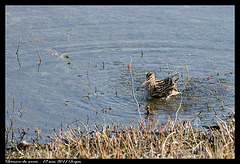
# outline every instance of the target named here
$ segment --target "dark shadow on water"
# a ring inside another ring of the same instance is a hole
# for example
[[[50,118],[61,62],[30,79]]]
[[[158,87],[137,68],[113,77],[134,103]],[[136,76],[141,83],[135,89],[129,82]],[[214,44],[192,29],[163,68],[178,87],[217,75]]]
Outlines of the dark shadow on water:
[[[180,100],[180,96],[179,95],[176,95],[172,96],[168,99],[148,99],[145,104],[145,105],[150,107],[150,110],[167,110],[169,111],[174,110],[178,107],[179,107]]]

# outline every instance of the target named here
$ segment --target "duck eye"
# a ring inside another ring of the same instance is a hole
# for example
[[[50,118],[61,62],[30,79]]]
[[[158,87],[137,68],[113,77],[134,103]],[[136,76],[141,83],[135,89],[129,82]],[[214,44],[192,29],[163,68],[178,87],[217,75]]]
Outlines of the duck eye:
[[[146,77],[149,78],[154,74],[151,72],[147,74]]]

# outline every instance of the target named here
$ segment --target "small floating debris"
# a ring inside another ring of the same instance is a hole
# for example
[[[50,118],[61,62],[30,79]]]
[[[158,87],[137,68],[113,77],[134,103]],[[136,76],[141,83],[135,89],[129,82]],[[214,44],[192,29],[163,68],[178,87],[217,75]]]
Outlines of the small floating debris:
[[[147,110],[147,114],[151,113],[150,112],[150,107],[148,105],[146,109]]]
[[[86,98],[90,99],[90,95],[89,97],[90,93],[89,93],[86,95],[82,97],[88,97]]]
[[[64,57],[68,59],[69,57],[69,55],[67,55]]]
[[[154,115],[150,110],[150,106],[148,106],[145,108],[147,112],[144,114],[150,115]]]
[[[230,73],[225,73],[225,75],[231,74],[235,74],[235,72],[228,72]]]
[[[67,106],[69,102],[69,100],[66,100],[65,106],[66,105]]]
[[[141,50],[141,59],[143,56],[143,50]]]
[[[103,66],[103,70],[105,66],[104,64],[104,61],[102,61]]]
[[[54,55],[58,57],[59,58],[63,58],[61,59],[66,58],[67,58],[68,60],[69,56],[68,54],[63,54],[59,56],[57,52],[55,50],[55,52],[50,55]]]
[[[100,110],[103,112],[104,112],[104,107]]]

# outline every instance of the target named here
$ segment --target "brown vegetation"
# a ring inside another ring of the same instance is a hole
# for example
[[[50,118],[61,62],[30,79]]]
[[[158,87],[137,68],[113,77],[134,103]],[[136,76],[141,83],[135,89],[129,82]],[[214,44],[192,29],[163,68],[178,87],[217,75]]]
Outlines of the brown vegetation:
[[[58,134],[54,133],[52,138],[52,142],[46,145],[32,144],[22,142],[13,148],[14,147],[6,149],[5,154],[5,158],[16,158],[20,159],[25,158],[74,158],[87,159],[92,158],[123,159],[128,158],[132,159],[151,158],[235,158],[235,124],[233,120],[227,121],[220,120],[216,122],[216,126],[210,126],[205,128],[199,127],[188,120],[175,121],[169,120],[163,124],[162,124],[153,120],[146,123],[140,121],[136,126],[131,122],[128,126],[120,125],[111,125],[105,124],[100,127],[96,125],[92,127],[88,127],[83,124],[84,130],[80,130],[79,127],[68,127],[67,131],[62,131]]]

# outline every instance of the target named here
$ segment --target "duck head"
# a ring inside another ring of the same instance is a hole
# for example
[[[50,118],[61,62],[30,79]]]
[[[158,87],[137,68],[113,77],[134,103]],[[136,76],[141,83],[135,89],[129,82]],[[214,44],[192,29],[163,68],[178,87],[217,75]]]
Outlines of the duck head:
[[[149,72],[146,76],[146,80],[136,89],[138,90],[144,85],[147,83],[155,82],[155,76],[153,72]]]

